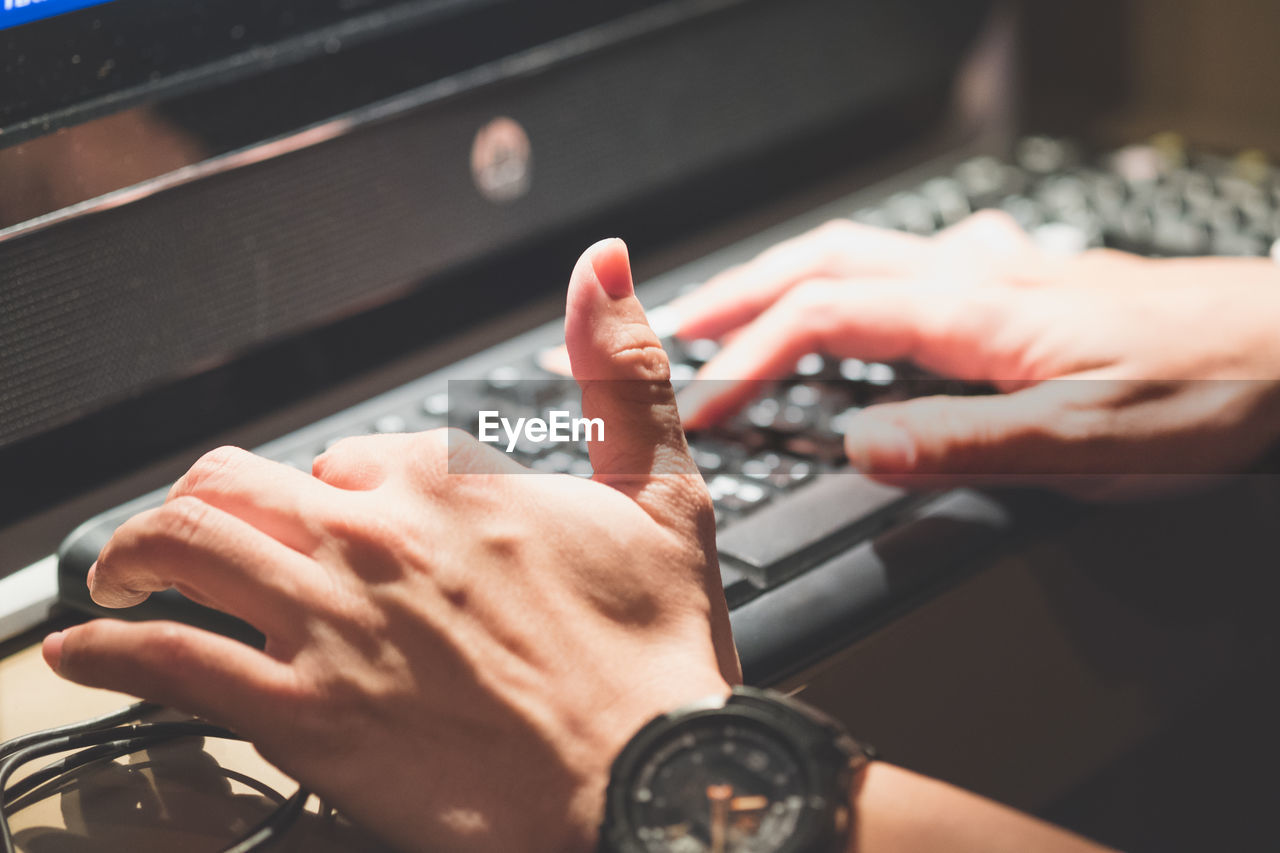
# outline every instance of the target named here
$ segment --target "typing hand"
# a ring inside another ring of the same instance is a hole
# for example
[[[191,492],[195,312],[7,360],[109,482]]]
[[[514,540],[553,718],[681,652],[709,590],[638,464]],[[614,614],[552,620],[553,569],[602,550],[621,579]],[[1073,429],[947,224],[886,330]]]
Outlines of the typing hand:
[[[268,637],[264,652],[180,624],[97,621],[47,638],[45,658],[63,677],[168,703],[232,728],[253,740],[263,755],[384,839],[405,850],[494,851],[588,851],[593,843],[610,762],[626,740],[649,718],[692,699],[725,692],[740,677],[718,573],[711,502],[686,448],[668,377],[668,363],[634,296],[625,246],[608,240],[589,249],[574,271],[568,295],[567,340],[587,416],[605,419],[607,442],[591,446],[596,482],[533,474],[461,433],[349,438],[316,460],[313,477],[235,449],[213,451],[175,485],[165,505],[124,523],[106,547],[89,580],[95,601],[125,607],[170,586],[250,622]]]
[[[1268,261],[1215,259],[1149,260],[1106,250],[1060,259],[1039,253],[1010,218],[984,212],[930,240],[839,221],[773,248],[746,265],[727,271],[672,305],[684,338],[725,337],[725,346],[699,377],[720,380],[691,386],[701,399],[682,401],[688,427],[705,427],[733,412],[756,393],[749,381],[782,377],[809,351],[879,361],[908,360],[942,376],[991,383],[1001,394],[957,398],[940,396],[870,406],[849,423],[845,444],[852,463],[878,479],[915,486],[1009,482],[1042,484],[1094,499],[1122,499],[1199,482],[1200,475],[1234,472],[1263,455],[1280,430],[1280,271]]]

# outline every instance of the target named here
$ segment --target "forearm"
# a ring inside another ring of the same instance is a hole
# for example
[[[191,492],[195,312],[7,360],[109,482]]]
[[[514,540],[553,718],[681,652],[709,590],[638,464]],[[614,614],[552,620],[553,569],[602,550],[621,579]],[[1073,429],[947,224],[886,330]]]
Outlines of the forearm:
[[[854,829],[851,838],[850,853],[968,853],[1095,853],[1107,849],[1029,816],[960,789],[879,761],[870,764],[853,794]]]

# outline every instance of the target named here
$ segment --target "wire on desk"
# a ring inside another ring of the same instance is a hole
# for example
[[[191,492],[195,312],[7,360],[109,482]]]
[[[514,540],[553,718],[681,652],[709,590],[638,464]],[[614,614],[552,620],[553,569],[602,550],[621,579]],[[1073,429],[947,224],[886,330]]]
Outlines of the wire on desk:
[[[196,721],[147,723],[138,722],[159,709],[157,705],[139,703],[120,711],[87,721],[19,737],[0,745],[0,852],[18,853],[8,821],[10,807],[26,807],[39,799],[22,799],[47,784],[54,783],[68,773],[93,762],[107,760],[146,749],[177,738],[197,736],[233,740],[244,740],[229,730]],[[302,787],[243,838],[226,849],[223,853],[253,853],[276,843],[301,814],[310,795]],[[51,763],[10,787],[8,781],[20,767],[42,757],[74,750],[72,755]]]

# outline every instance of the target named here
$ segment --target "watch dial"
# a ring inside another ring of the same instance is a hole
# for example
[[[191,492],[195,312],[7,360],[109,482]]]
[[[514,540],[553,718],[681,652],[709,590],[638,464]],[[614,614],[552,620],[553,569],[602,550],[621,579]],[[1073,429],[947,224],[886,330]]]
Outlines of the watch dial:
[[[729,723],[711,718],[671,734],[640,768],[631,787],[631,823],[638,841],[651,853],[774,853],[784,849],[795,833],[806,810],[808,793],[800,765],[787,748],[767,733],[742,722]]]

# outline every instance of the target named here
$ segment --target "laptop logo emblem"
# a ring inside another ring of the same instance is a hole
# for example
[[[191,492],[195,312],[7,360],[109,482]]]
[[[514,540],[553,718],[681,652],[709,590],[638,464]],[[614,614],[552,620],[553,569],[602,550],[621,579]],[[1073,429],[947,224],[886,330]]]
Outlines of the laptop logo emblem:
[[[509,117],[497,117],[481,128],[474,139],[471,152],[471,170],[474,183],[483,196],[494,203],[509,203],[526,195],[530,189],[532,170],[532,151],[528,135],[519,123]]]

